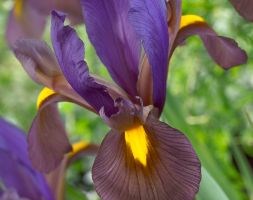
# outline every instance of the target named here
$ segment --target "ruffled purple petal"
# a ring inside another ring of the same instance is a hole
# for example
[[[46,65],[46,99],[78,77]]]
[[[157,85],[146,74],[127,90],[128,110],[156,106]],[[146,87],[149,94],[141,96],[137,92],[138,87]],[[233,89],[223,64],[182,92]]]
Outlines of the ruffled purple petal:
[[[90,39],[95,48],[98,55],[109,71],[114,81],[133,97],[137,96],[136,85],[138,74],[138,69],[140,49],[140,44],[136,37],[133,29],[128,20],[129,0],[82,0],[81,2],[85,19],[86,28]]]
[[[142,40],[144,49],[147,55],[150,64],[152,68],[153,82],[153,99],[154,106],[162,110],[165,101],[166,91],[167,70],[168,60],[169,39],[168,35],[167,14],[166,4],[164,0],[130,0],[130,6],[129,17],[140,39]]]
[[[52,11],[52,19],[51,34],[54,50],[60,66],[64,75],[70,84],[77,93],[82,97],[98,112],[104,106],[105,113],[109,116],[118,110],[114,107],[114,102],[108,93],[106,87],[100,84],[96,83],[94,79],[89,74],[88,68],[86,63],[84,60],[84,47],[83,43],[77,35],[74,29],[69,26],[64,26],[65,15]]]

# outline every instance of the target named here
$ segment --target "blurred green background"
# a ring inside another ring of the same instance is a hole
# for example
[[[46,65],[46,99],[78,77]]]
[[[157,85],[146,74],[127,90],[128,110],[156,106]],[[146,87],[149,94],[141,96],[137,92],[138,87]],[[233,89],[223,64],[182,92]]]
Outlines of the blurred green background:
[[[253,79],[253,24],[245,21],[233,9],[228,0],[183,0],[183,14],[197,14],[203,16],[210,25],[221,35],[230,37],[236,40],[242,48],[248,52],[249,60],[247,64],[225,71],[220,68],[210,59],[198,37],[191,37],[185,45],[177,49],[172,59],[168,79],[168,91],[165,109],[162,119],[186,134],[192,142],[201,160],[202,164],[228,198],[232,200],[253,200],[253,175],[252,171],[253,161]],[[26,131],[28,131],[33,118],[36,113],[36,98],[42,87],[36,84],[28,77],[7,46],[4,36],[6,20],[13,2],[7,0],[0,4],[0,61],[0,116],[5,117]],[[108,129],[98,117],[79,107],[68,103],[61,103],[59,106],[72,142],[82,139],[97,143],[101,142]],[[90,172],[92,158],[84,158],[75,162],[67,172],[67,199],[97,199],[96,195],[93,189]],[[94,50],[89,43],[83,26],[76,27],[86,45],[86,58],[92,72],[108,78],[108,74],[95,55]],[[208,200],[207,196],[203,198],[208,192],[202,189],[198,199]],[[50,44],[48,28],[44,35],[44,39]],[[211,187],[207,190],[215,195],[216,189]]]

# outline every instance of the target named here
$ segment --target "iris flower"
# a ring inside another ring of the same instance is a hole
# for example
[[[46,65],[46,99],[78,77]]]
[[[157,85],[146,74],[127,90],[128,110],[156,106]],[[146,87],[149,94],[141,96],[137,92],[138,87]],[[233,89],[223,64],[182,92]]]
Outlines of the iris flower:
[[[6,31],[6,37],[9,44],[12,47],[16,40],[22,38],[40,38],[42,35],[45,27],[46,21],[47,16],[50,14],[51,10],[56,9],[63,11],[69,14],[70,19],[74,24],[82,22],[82,18],[83,19],[79,1],[77,0],[35,0],[15,0],[13,8],[10,12],[7,24]]]
[[[19,129],[13,125],[4,120],[0,118],[0,158],[1,162],[0,167],[0,200],[52,200],[56,199],[58,200],[63,199],[64,189],[64,177],[65,171],[69,163],[77,156],[81,154],[93,154],[97,151],[97,146],[83,142],[78,142],[73,145],[73,152],[72,152],[65,156],[59,167],[47,175],[45,176],[41,173],[35,170],[32,165],[28,156],[27,147],[27,142],[24,133]]]
[[[46,86],[40,93],[37,103],[38,111],[30,129],[28,139],[30,157],[34,166],[41,171],[48,172],[57,167],[65,154],[72,149],[56,106],[58,102],[69,101],[77,104],[99,115],[111,129],[104,139],[100,147],[92,169],[92,175],[96,191],[103,200],[160,199],[192,200],[198,190],[201,177],[200,162],[191,144],[185,135],[159,119],[165,103],[166,91],[166,83],[169,61],[176,47],[184,42],[187,37],[196,34],[200,36],[211,57],[220,65],[226,69],[245,62],[247,57],[244,51],[240,49],[234,40],[224,37],[218,36],[201,17],[193,15],[181,16],[181,0],[171,0],[167,3],[163,0],[82,0],[81,3],[87,31],[89,38],[96,50],[97,54],[109,72],[114,82],[109,82],[89,72],[88,65],[84,59],[85,53],[84,45],[73,28],[64,24],[65,14],[53,11],[51,15],[51,36],[54,52],[43,42],[34,40],[19,40],[16,44],[14,49],[16,56],[32,79],[37,82]]]

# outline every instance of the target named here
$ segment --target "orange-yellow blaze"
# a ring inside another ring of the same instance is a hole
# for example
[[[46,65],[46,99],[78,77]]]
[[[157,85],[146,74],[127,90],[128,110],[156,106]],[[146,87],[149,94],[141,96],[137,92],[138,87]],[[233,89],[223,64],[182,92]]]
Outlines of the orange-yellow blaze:
[[[205,22],[205,20],[201,17],[197,15],[184,15],[181,17],[181,21],[180,28],[182,28],[191,24],[193,24],[199,22]]]
[[[37,109],[39,109],[42,104],[46,99],[55,94],[56,94],[54,91],[49,88],[45,87],[41,90],[41,91],[39,95],[38,94],[37,103]]]
[[[126,131],[125,132],[125,139],[126,143],[129,147],[133,155],[134,159],[139,161],[142,165],[146,166],[147,164],[148,146],[148,140],[147,135],[142,125],[140,125]]]
[[[15,16],[18,18],[20,18],[22,15],[23,14],[24,0],[15,0],[14,7],[14,11],[13,11]]]
[[[74,156],[80,152],[85,149],[89,146],[89,143],[85,141],[80,141],[78,142],[73,144],[72,147],[72,153],[71,151],[68,155],[70,159],[72,157]]]

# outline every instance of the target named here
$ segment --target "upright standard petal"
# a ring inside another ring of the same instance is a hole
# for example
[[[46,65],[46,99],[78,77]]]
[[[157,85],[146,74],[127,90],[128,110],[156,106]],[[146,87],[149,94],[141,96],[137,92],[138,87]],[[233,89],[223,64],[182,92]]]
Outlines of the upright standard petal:
[[[42,174],[41,174],[33,169],[29,160],[27,150],[27,145],[25,135],[22,131],[11,124],[0,118],[0,158],[1,162],[0,169],[0,179],[3,183],[7,189],[12,189],[21,197],[25,197],[32,200],[37,199],[54,200],[53,199],[51,192]]]
[[[98,55],[109,71],[114,81],[133,97],[137,95],[136,85],[138,74],[138,69],[140,49],[140,44],[128,20],[129,0],[81,0],[87,32],[90,39],[95,48]]]
[[[92,175],[96,190],[103,200],[148,200],[193,200],[199,188],[201,173],[200,163],[190,143],[185,136],[178,131],[161,122],[154,118],[149,116],[146,122],[146,124],[134,127],[122,133],[120,133],[114,130],[110,131],[102,143],[92,169]]]
[[[104,106],[105,112],[108,116],[118,111],[114,106],[114,101],[108,93],[106,87],[100,84],[96,83],[94,79],[89,74],[88,68],[86,63],[84,60],[84,46],[82,42],[78,37],[74,29],[68,26],[64,26],[65,15],[52,11],[52,19],[51,34],[54,50],[60,66],[64,75],[70,84],[76,91],[82,97],[98,112]]]
[[[139,69],[139,74],[137,86],[138,94],[142,98],[144,106],[149,105],[153,105],[153,89],[152,70],[150,64],[146,55],[144,55],[141,60],[141,63]],[[167,5],[168,15],[167,19],[168,23],[169,41],[169,52],[172,47],[174,41],[178,32],[180,26],[181,16],[181,0],[169,0],[171,1],[167,1]]]
[[[187,38],[193,35],[199,35],[203,42],[209,54],[215,62],[225,69],[229,69],[231,67],[243,64],[247,61],[247,56],[245,51],[240,48],[236,42],[232,39],[225,37],[217,35],[213,30],[204,20],[204,19],[198,16],[194,15],[186,15],[182,16],[181,23],[181,27],[174,44],[173,45],[173,50]]]
[[[130,6],[129,17],[135,29],[137,34],[142,41],[145,52],[147,55],[150,64],[152,68],[153,84],[153,96],[154,106],[162,110],[165,101],[167,73],[168,57],[169,42],[167,22],[167,13],[166,2],[163,0],[130,0]]]
[[[253,1],[251,0],[230,0],[231,4],[233,5],[240,15],[244,17],[246,19],[250,21],[253,21],[253,11],[252,13],[253,7]]]

